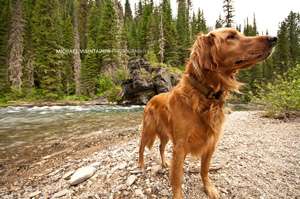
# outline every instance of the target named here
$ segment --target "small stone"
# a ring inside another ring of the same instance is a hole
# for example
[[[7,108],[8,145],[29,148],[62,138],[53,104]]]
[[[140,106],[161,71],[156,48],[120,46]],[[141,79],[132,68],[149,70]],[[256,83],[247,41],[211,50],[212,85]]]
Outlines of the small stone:
[[[125,191],[122,193],[126,196],[130,194],[130,192],[126,191]]]
[[[135,190],[135,194],[138,198],[139,197],[143,198],[144,196],[144,195],[141,189],[137,189]]]
[[[200,169],[198,168],[191,168],[187,171],[190,173],[199,173]]]
[[[144,172],[141,170],[133,170],[135,171],[130,171],[131,174],[140,174]]]
[[[30,196],[27,197],[32,198],[42,193],[40,192],[42,191],[38,191],[34,192],[28,195]]]
[[[154,165],[153,167],[152,165],[151,172],[154,176],[162,167],[160,166],[162,165]]]
[[[124,162],[120,164],[119,167],[120,170],[124,169],[127,165],[127,164],[128,163]]]
[[[95,168],[98,168],[101,164],[101,162],[94,162],[96,163],[91,163],[93,164],[89,165]]]
[[[147,188],[145,191],[147,194],[151,194],[151,190],[152,192],[151,188]]]
[[[127,187],[128,186],[131,186],[133,184],[137,177],[136,175],[132,175],[130,176],[129,176],[126,182]]]
[[[64,190],[58,192],[53,195],[52,198],[58,198],[66,195],[70,192],[69,191],[68,189],[64,189]]]
[[[70,171],[65,174],[64,175],[62,178],[65,179],[69,179],[71,175],[75,173],[75,171]]]
[[[70,183],[72,185],[76,185],[88,179],[93,176],[96,171],[96,169],[95,168],[90,166],[85,166],[87,167],[83,167],[79,169],[71,176]]]
[[[161,192],[162,195],[165,196],[169,195],[169,191],[167,189],[163,189]]]

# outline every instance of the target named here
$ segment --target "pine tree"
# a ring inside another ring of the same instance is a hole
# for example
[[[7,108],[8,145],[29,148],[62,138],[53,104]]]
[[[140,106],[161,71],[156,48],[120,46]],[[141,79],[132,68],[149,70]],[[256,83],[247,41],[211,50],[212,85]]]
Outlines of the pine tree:
[[[75,92],[77,96],[81,95],[81,66],[80,49],[80,40],[78,28],[77,17],[77,6],[75,6],[74,9],[73,17],[74,19],[74,56],[74,81],[76,86],[76,92]],[[75,3],[77,3],[76,1]]]
[[[176,29],[178,36],[178,41],[177,45],[178,53],[179,64],[182,65],[186,64],[185,63],[185,60],[188,55],[189,51],[188,49],[190,46],[189,24],[189,17],[187,14],[187,12],[188,8],[185,0],[182,0],[178,1],[178,11],[176,25]]]
[[[33,16],[34,30],[33,35],[35,46],[35,62],[36,68],[35,72],[37,76],[37,80],[47,100],[54,100],[58,98],[58,92],[61,86],[61,79],[62,59],[63,53],[56,53],[55,51],[61,48],[62,33],[61,28],[61,19],[59,15],[59,4],[58,0],[46,0],[44,1],[37,1],[33,12]]]
[[[68,53],[65,57],[64,60],[64,64],[63,77],[64,85],[66,85],[66,89],[67,95],[68,97],[70,93],[70,84],[72,83],[73,79],[73,68],[74,62],[73,55],[72,53]],[[63,25],[63,47],[66,49],[74,49],[74,29],[73,25],[71,21],[71,17],[68,13],[68,15]]]
[[[21,1],[17,0],[13,13],[12,22],[12,27],[10,37],[8,43],[10,50],[9,60],[8,64],[9,66],[8,71],[9,69],[9,76],[11,83],[12,83],[11,88],[20,92],[21,92],[22,84],[22,78],[23,72],[22,74],[23,67],[22,63],[23,59],[23,40],[24,30],[22,22],[22,16]]]
[[[291,11],[287,18],[285,20],[287,24],[288,38],[289,43],[290,59],[290,67],[294,67],[295,63],[298,61],[300,61],[300,38],[300,25],[299,12],[297,18],[297,14]]]
[[[258,33],[256,19],[255,14],[253,14],[253,29],[252,36],[256,36],[260,33]]]
[[[142,12],[142,15],[139,21],[138,26],[138,40],[139,50],[141,50],[141,56],[143,56],[145,55],[144,51],[148,49],[148,44],[147,40],[149,37],[149,29],[148,31],[149,18],[152,12],[152,7],[150,3],[143,6],[144,8]]]
[[[178,62],[177,49],[177,34],[175,30],[173,21],[172,20],[172,12],[170,2],[169,0],[163,0],[161,5],[162,7],[162,14],[163,28],[164,48],[164,62],[170,64],[174,66],[177,66]]]
[[[89,50],[97,49],[96,48],[95,42],[92,37],[89,37],[88,43],[88,47],[87,49],[89,53],[86,54],[83,66],[82,76],[83,84],[84,86],[86,91],[90,97],[93,97],[95,93],[95,86],[96,78],[99,73],[97,69],[98,64],[97,63],[97,58],[96,53],[92,52],[94,51],[89,52]]]
[[[116,36],[117,32],[116,27],[116,21],[117,17],[113,2],[111,0],[107,0],[103,9],[103,13],[101,19],[99,27],[97,44],[97,48],[104,51],[110,51],[107,53],[101,53],[100,52],[99,57],[101,64],[101,71],[108,71],[108,72],[113,70],[113,68],[117,68],[118,66],[118,57],[117,57],[115,52],[114,51],[116,47]]]
[[[118,80],[118,72],[120,70],[122,70],[126,78],[126,75],[128,67],[127,68],[129,57],[126,52],[127,52],[127,39],[126,26],[124,22],[125,18],[124,20],[123,8],[120,2],[116,0],[115,1],[115,8],[117,17],[116,20],[116,28],[115,26],[116,32],[116,42],[117,56],[118,68],[116,68],[117,71],[114,71],[115,77],[114,76],[115,82],[115,83],[119,83]]]
[[[278,36],[278,40],[274,54],[274,60],[275,68],[277,68],[277,72],[282,75],[288,70],[290,59],[290,49],[288,37],[288,27],[286,22],[284,21],[282,22],[281,22],[277,35]]]
[[[10,24],[12,15],[12,4],[11,0],[0,0],[0,12],[1,10],[0,17],[0,94],[4,92],[8,92],[10,88],[8,71],[7,58],[9,54],[8,47],[8,43],[10,30],[11,28]]]
[[[88,0],[78,0],[78,29],[80,41],[80,48],[82,49],[86,49],[87,47],[87,40],[88,40],[86,32],[87,30],[87,23],[88,19],[89,7]],[[82,53],[81,56],[82,59],[84,59],[84,53]]]
[[[222,28],[224,23],[222,19],[221,15],[220,13],[219,18],[220,19],[216,20],[215,29]]]
[[[125,8],[124,23],[128,22],[127,21],[127,20],[132,21],[133,18],[131,9],[129,0],[126,0],[125,4]]]
[[[233,23],[234,21],[233,19],[234,15],[234,11],[235,11],[233,7],[233,5],[234,1],[232,0],[223,0],[223,10],[225,14],[224,23],[226,28],[230,28],[233,27]]]
[[[204,16],[204,12],[203,10],[201,11],[199,7],[197,16],[198,24],[199,24],[198,27],[198,33],[200,32],[204,32],[202,33],[207,34],[208,32],[208,28],[206,24],[206,20]]]

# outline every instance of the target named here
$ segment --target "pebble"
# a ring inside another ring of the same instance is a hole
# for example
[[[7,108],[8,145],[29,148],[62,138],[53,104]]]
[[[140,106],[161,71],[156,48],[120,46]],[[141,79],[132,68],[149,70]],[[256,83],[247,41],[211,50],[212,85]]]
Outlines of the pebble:
[[[137,178],[137,176],[136,175],[132,175],[130,176],[129,176],[126,182],[126,184],[127,186],[131,186]]]
[[[27,197],[32,198],[42,193],[40,192],[42,191],[38,191],[34,192],[28,195],[30,196]]]
[[[124,169],[127,165],[127,164],[128,163],[124,162],[120,164],[119,167],[120,170]]]
[[[85,166],[87,167],[83,167],[77,170],[71,177],[70,181],[70,185],[76,185],[88,179],[93,176],[96,171],[96,169],[95,168],[90,166]]]
[[[152,165],[151,172],[154,176],[162,167],[161,165],[154,165],[153,167]]]
[[[135,194],[138,198],[139,197],[143,198],[144,196],[144,195],[141,189],[137,189],[135,190]]]
[[[76,172],[73,170],[71,171],[70,171],[63,175],[65,176],[61,177],[64,179],[70,179],[68,178],[72,177],[70,176]]]
[[[162,195],[165,196],[169,195],[169,191],[167,189],[163,189],[161,192]]]
[[[66,195],[71,192],[67,189],[65,189],[63,190],[58,192],[53,195],[52,198],[58,198]]]
[[[97,169],[99,166],[100,168],[101,162],[94,162],[96,163],[91,163],[93,164],[89,165]]]

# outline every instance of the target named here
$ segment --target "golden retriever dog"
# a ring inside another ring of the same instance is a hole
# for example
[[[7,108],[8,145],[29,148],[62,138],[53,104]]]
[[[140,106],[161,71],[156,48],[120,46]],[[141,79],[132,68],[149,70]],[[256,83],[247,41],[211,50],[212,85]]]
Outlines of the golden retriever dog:
[[[220,198],[219,193],[210,181],[208,174],[211,159],[221,134],[221,129],[225,119],[225,100],[228,96],[230,91],[237,91],[242,84],[235,79],[238,70],[247,69],[255,64],[264,60],[271,54],[276,43],[278,37],[264,36],[246,37],[233,29],[218,29],[206,35],[199,35],[193,46],[189,61],[186,66],[186,72],[177,86],[167,93],[160,94],[152,98],[146,105],[143,118],[142,129],[139,147],[139,167],[145,168],[143,153],[146,145],[150,150],[157,136],[160,140],[160,153],[163,166],[168,167],[169,163],[166,160],[164,152],[165,147],[170,139],[173,143],[173,147],[171,167],[170,180],[173,192],[173,198],[182,198],[182,179],[183,165],[186,155],[190,154],[195,156],[201,158],[201,166],[200,173],[206,194],[211,198]]]

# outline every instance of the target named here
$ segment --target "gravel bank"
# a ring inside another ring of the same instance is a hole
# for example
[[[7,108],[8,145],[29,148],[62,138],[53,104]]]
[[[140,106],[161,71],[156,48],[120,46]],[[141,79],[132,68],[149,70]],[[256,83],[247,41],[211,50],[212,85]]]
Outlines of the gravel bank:
[[[146,170],[137,169],[139,128],[128,132],[118,133],[102,140],[97,145],[52,157],[45,160],[40,160],[30,166],[26,170],[8,173],[2,176],[0,182],[0,198],[109,198],[113,199],[120,198],[171,198],[171,188],[168,182],[170,168],[161,168],[158,148],[159,142],[157,141],[152,151],[145,150],[145,158]],[[210,174],[210,178],[220,193],[221,198],[300,198],[300,118],[285,122],[280,120],[261,117],[261,112],[253,111],[232,112],[228,115],[223,130],[223,136],[213,157]],[[206,198],[201,180],[198,173],[200,166],[200,161],[188,155],[185,161],[183,179],[183,186],[184,198]],[[90,166],[96,168],[94,175],[83,182],[71,187],[69,179],[74,171],[86,166]],[[171,143],[168,143],[165,157],[171,159]],[[94,136],[92,140],[98,140]]]

